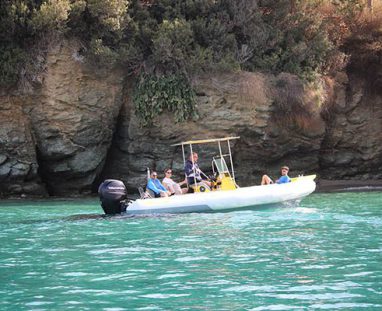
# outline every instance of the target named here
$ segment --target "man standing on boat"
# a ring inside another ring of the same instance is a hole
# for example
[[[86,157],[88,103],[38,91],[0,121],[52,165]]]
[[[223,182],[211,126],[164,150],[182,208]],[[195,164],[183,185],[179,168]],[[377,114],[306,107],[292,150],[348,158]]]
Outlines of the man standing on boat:
[[[201,174],[203,174],[199,167],[197,162],[198,160],[198,155],[196,152],[192,152],[192,153],[189,158],[185,163],[185,172],[187,179],[188,186],[189,185],[195,185],[193,184],[202,182],[211,187],[211,182],[207,181],[202,178]]]

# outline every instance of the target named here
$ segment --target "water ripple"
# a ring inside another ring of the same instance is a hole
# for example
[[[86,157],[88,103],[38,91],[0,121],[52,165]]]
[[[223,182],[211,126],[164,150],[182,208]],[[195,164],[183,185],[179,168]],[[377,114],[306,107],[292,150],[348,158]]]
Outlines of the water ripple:
[[[98,202],[77,201],[47,203],[13,204],[0,207],[0,280],[1,310],[253,310],[340,310],[381,310],[382,280],[382,226],[381,193],[359,194],[315,194],[296,207],[214,214],[193,214],[164,217],[100,217]]]

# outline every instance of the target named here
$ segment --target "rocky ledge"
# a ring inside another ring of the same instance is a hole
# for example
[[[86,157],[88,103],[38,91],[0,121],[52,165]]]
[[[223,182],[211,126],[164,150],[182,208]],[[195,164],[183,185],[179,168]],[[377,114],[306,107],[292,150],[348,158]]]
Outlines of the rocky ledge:
[[[317,173],[321,180],[377,181],[382,179],[382,101],[378,85],[371,83],[363,72],[356,70],[356,59],[351,63],[347,71],[338,73],[335,78],[318,80],[310,86],[304,85],[297,77],[287,74],[281,74],[277,76],[246,72],[195,77],[193,82],[197,95],[198,119],[176,124],[171,114],[165,112],[153,119],[153,125],[148,128],[142,128],[135,115],[131,96],[132,82],[123,79],[123,74],[117,70],[104,73],[97,72],[83,63],[78,56],[79,44],[73,41],[63,41],[48,53],[45,71],[41,74],[41,78],[30,93],[3,91],[0,96],[0,192],[2,196],[19,195],[84,195],[96,190],[102,178],[113,178],[122,179],[131,191],[144,184],[146,167],[162,172],[167,167],[172,167],[181,179],[182,164],[181,149],[170,146],[182,140],[235,136],[241,136],[240,140],[234,142],[233,151],[237,181],[241,185],[258,184],[262,173],[277,175],[279,166],[285,164],[291,167],[291,175]],[[210,160],[216,149],[206,146],[199,150],[202,168],[208,170],[211,164]],[[375,63],[368,70],[377,76],[382,64]]]

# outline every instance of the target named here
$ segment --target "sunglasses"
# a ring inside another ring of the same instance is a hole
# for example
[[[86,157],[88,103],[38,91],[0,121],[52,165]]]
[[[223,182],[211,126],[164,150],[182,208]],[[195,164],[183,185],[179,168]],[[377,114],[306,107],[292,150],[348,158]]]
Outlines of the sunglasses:
[[[172,171],[168,171],[168,172],[165,173],[167,174],[172,174]]]
[[[157,177],[157,174],[154,174],[151,176],[156,177]]]

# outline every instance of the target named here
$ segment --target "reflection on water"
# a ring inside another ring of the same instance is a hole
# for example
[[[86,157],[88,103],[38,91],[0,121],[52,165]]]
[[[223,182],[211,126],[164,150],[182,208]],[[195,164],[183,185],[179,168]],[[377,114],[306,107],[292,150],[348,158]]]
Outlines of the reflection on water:
[[[367,193],[315,194],[304,200],[297,206],[250,211],[210,214],[165,215],[160,217],[103,216],[97,200],[44,201],[36,202],[1,202],[0,207],[0,310],[251,310],[335,310],[380,310],[382,306],[382,243],[380,237],[382,233],[382,193]]]

